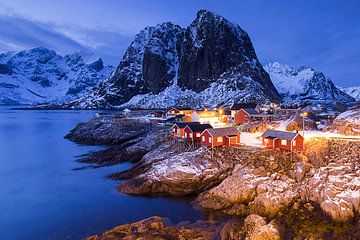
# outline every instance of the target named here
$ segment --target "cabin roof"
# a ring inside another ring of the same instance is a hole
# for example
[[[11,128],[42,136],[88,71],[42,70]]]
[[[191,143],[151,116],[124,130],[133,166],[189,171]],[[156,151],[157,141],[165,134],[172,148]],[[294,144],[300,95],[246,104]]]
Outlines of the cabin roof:
[[[209,124],[191,124],[193,125],[188,125],[188,126],[192,132],[202,132],[207,129],[212,129],[213,127]]]
[[[236,103],[234,104],[233,104],[230,110],[239,110],[243,108],[250,108],[255,109],[257,105],[256,103]]]
[[[268,138],[272,138],[272,139],[276,138],[284,140],[290,140],[290,141],[294,139],[298,134],[299,133],[293,132],[289,132],[277,130],[273,130],[269,129],[265,131],[261,136],[262,137]]]
[[[199,125],[201,124],[198,122],[177,122],[173,125],[176,125],[180,128],[185,128],[186,126]]]
[[[213,137],[222,136],[234,136],[240,134],[240,132],[237,128],[233,127],[225,127],[223,128],[215,128],[207,129],[207,130]]]
[[[253,108],[242,108],[242,110],[243,110],[249,114],[250,115],[259,115],[259,112],[257,111]]]

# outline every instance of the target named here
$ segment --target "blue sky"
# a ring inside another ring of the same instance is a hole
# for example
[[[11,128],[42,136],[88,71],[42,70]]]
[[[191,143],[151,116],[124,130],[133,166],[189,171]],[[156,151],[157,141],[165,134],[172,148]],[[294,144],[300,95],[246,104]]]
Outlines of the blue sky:
[[[119,0],[67,0],[57,1],[35,0],[0,0],[0,51],[19,50],[39,46],[51,48],[61,53],[68,53],[76,51],[91,51],[97,56],[103,57],[106,62],[116,65],[119,61],[135,34],[145,27],[163,22],[170,21],[185,27],[194,19],[199,9],[207,9],[213,11],[238,24],[249,33],[261,62],[265,64],[271,61],[278,61],[294,67],[310,66],[332,78],[337,85],[344,86],[360,85],[360,1],[314,0],[294,0],[290,1],[282,0],[225,1],[207,0],[185,0],[181,1],[155,0],[150,1],[142,0],[123,1]]]

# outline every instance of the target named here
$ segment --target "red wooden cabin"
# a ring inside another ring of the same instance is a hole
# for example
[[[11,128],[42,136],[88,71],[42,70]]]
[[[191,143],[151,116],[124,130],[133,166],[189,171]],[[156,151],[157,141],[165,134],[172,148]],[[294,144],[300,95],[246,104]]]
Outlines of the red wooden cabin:
[[[184,138],[185,134],[185,127],[189,125],[200,125],[200,123],[198,122],[179,122],[175,123],[172,127],[172,133],[174,136]]]
[[[276,130],[272,130],[268,129],[261,135],[262,139],[262,145],[266,146],[270,148],[291,151],[298,149],[302,149],[304,140],[303,136],[296,132],[289,132]]]
[[[184,136],[186,140],[191,141],[201,141],[201,134],[204,130],[214,128],[209,124],[189,124],[191,125],[187,125],[184,130]]]
[[[205,129],[201,135],[201,141],[202,145],[209,147],[216,147],[225,146],[236,145],[240,144],[240,132],[237,128],[233,127],[223,127],[225,128]]]
[[[248,122],[252,120],[259,121],[265,121],[271,118],[271,115],[262,114],[255,110],[256,109],[248,108],[243,108],[241,109],[235,113],[234,120],[235,123],[238,124],[243,124]]]

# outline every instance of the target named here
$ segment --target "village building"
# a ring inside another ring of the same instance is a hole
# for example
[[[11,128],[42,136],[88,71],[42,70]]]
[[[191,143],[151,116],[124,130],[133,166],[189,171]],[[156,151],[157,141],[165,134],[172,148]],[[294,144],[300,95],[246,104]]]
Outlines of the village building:
[[[168,110],[167,113],[168,116],[183,115],[191,115],[194,111],[193,109],[187,108],[172,108]]]
[[[208,129],[204,130],[202,134],[201,135],[201,142],[203,146],[211,147],[211,148],[223,146],[239,145],[240,143],[240,132],[237,128],[233,127],[226,127],[222,128],[218,128]]]
[[[154,111],[149,113],[150,117],[155,118],[163,118],[165,114],[163,113],[165,112],[159,111]]]
[[[239,125],[252,121],[259,121],[266,122],[271,120],[271,118],[273,115],[266,114],[262,114],[257,111],[257,110],[250,108],[243,108],[236,112],[236,113],[234,117],[234,123],[237,124],[241,124]]]
[[[204,130],[214,128],[209,124],[189,124],[191,125],[187,125],[184,130],[184,136],[185,140],[190,141],[200,142],[201,140],[201,135]]]
[[[258,108],[258,104],[256,103],[236,103],[235,105],[234,103],[230,110],[231,114],[231,118],[233,119],[235,118],[235,114],[241,109],[256,109]]]
[[[228,117],[225,114],[225,110],[221,109],[217,110],[210,110],[204,109],[206,110],[198,111],[194,111],[191,116],[192,116],[192,121],[197,121],[203,124],[219,125],[223,125],[228,121]]]
[[[303,136],[301,135],[297,132],[289,132],[276,130],[272,130],[268,129],[261,135],[262,141],[262,145],[274,149],[286,150],[291,151],[298,149],[302,149],[304,140]]]
[[[172,134],[176,137],[184,138],[185,136],[185,127],[189,125],[200,125],[200,123],[198,122],[176,122],[172,127]]]

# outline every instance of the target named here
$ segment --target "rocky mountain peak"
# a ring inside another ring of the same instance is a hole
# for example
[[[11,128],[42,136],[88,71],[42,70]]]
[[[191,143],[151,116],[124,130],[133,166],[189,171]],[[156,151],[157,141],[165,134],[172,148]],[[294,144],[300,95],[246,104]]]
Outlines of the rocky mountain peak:
[[[266,64],[265,69],[269,74],[275,86],[286,102],[297,103],[302,103],[306,102],[310,103],[319,102],[331,102],[335,101],[346,102],[353,102],[354,99],[336,87],[330,78],[326,77],[324,73],[317,71],[310,67],[304,66],[297,69],[291,67],[277,62]]]
[[[159,24],[153,27],[147,27],[138,34],[128,48],[116,69],[107,80],[103,81],[94,92],[74,103],[75,106],[81,105],[98,106],[116,106],[129,104],[134,106],[151,107],[182,105],[216,105],[222,103],[229,104],[240,101],[262,101],[269,100],[280,101],[280,96],[273,85],[268,75],[257,58],[255,51],[248,34],[237,25],[216,14],[206,10],[200,10],[195,20],[185,29],[169,22]]]
[[[29,104],[49,102],[61,102],[71,100],[80,96],[87,92],[105,78],[107,78],[113,67],[108,66],[104,66],[101,59],[89,64],[80,53],[70,54],[63,56],[50,49],[40,47],[37,48],[15,52],[0,54],[0,104]]]

